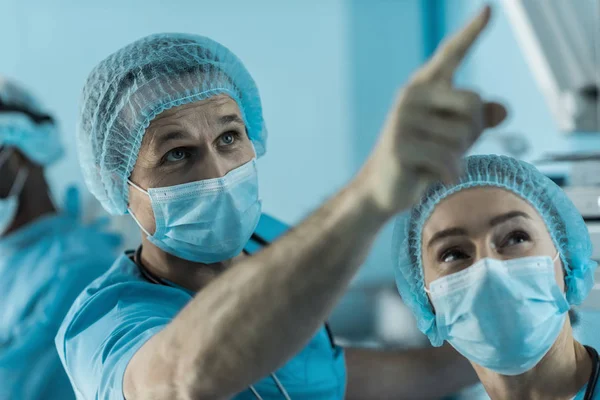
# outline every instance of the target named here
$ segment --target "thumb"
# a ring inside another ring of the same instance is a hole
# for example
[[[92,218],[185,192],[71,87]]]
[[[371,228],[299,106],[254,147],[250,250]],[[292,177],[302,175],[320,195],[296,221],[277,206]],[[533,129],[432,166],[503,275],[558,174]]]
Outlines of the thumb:
[[[499,103],[493,102],[488,102],[484,104],[484,128],[486,129],[495,127],[499,125],[507,118],[508,112],[505,106]]]

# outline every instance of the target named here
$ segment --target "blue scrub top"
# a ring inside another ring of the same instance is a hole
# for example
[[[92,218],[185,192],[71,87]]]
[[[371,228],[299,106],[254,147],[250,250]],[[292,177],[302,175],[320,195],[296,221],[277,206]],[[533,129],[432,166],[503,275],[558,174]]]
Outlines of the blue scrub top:
[[[75,398],[74,394],[56,351],[54,339],[60,324],[74,300],[87,285],[108,270],[117,251],[119,238],[92,227],[84,227],[72,215],[55,215],[44,217],[0,239],[0,400],[16,399],[23,400],[67,400]]]
[[[62,325],[56,338],[58,353],[79,399],[124,400],[122,388],[124,374],[127,364],[138,349],[155,334],[165,328],[194,295],[181,288],[151,283],[141,273],[138,267],[131,259],[129,254],[123,254],[108,272],[91,284],[76,300]],[[324,326],[317,332],[308,345],[279,370],[274,373],[293,400],[324,400],[343,399],[346,385],[346,371],[343,350],[332,344]],[[285,231],[282,224],[263,214],[256,232],[265,242],[250,241],[245,250],[252,254]],[[263,399],[283,399],[282,395],[271,377],[266,377],[252,386]],[[233,397],[237,400],[257,398],[249,389]]]

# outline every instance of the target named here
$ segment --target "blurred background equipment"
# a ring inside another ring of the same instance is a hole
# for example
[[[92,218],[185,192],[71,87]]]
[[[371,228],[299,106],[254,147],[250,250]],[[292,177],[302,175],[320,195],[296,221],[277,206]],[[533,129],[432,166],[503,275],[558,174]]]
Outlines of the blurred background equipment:
[[[600,77],[600,45],[599,2],[594,0],[577,0],[573,1],[553,0],[506,0],[502,3],[525,57],[561,131],[566,132],[600,132],[600,106],[599,99]]]
[[[544,159],[538,161],[541,169],[548,165],[552,166],[561,163],[566,164],[570,171],[566,176],[559,176],[557,183],[562,186],[567,195],[575,205],[586,223],[594,247],[593,257],[596,261],[600,261],[600,152],[596,153],[564,154],[547,155]],[[581,308],[596,310],[600,311],[600,268],[596,273],[596,285]]]

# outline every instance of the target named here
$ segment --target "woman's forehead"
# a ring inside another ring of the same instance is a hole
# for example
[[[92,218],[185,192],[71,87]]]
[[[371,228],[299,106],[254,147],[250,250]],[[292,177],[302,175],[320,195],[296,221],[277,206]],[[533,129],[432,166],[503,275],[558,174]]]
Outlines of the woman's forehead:
[[[435,234],[439,231],[456,227],[476,227],[486,225],[496,217],[516,212],[521,212],[529,216],[532,221],[542,223],[543,221],[536,210],[525,200],[515,193],[505,189],[494,187],[478,187],[462,190],[449,196],[437,204],[423,228],[423,237]]]

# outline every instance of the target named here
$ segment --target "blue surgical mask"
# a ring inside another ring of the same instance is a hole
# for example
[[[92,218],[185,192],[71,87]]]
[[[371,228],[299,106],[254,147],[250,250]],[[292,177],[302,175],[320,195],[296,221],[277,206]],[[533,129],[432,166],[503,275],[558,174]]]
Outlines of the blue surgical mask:
[[[146,234],[150,242],[167,253],[191,261],[209,264],[231,259],[241,252],[257,226],[261,212],[261,202],[258,196],[258,181],[255,158],[249,162],[231,171],[222,177],[162,188],[151,188],[146,191],[129,181],[130,185],[149,196],[154,214],[156,226],[154,234],[150,234],[140,223],[129,208],[129,212],[140,227]]]
[[[0,198],[0,236],[6,232],[16,216],[18,209],[19,201],[19,197],[28,176],[28,168],[21,168],[18,173],[6,198]],[[8,160],[13,150],[9,148],[5,148],[0,154],[0,170]]]
[[[569,305],[555,278],[554,260],[550,257],[528,257],[504,261],[486,258],[460,272],[433,281],[428,292],[435,308],[437,328],[441,337],[446,340],[466,358],[483,367],[504,375],[519,375],[531,369],[540,362],[556,340],[564,324]]]

